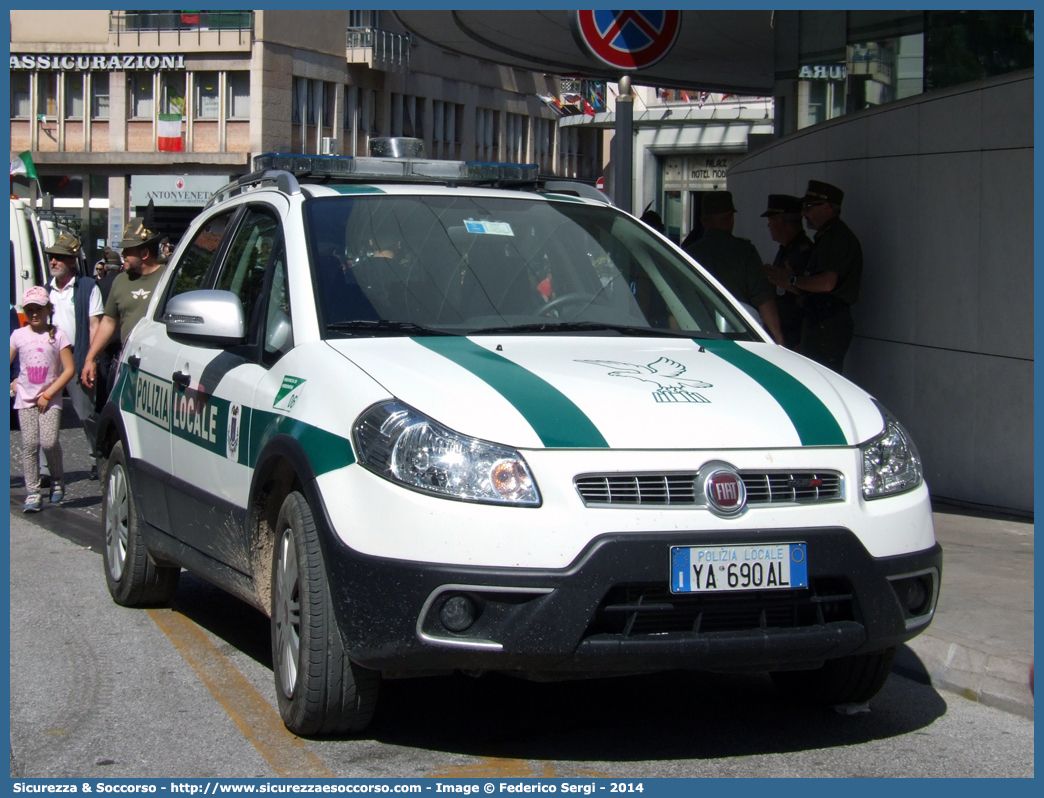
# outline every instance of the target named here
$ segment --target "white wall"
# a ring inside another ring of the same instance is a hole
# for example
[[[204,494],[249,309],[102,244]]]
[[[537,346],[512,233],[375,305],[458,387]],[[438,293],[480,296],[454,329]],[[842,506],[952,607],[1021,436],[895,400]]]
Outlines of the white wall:
[[[737,200],[737,235],[751,238],[767,261],[776,250],[759,216],[769,193],[803,194],[808,179],[826,180],[846,191],[841,215],[861,239],[865,263],[860,299],[853,309],[857,334],[846,360],[845,375],[879,398],[909,428],[924,460],[929,487],[935,497],[1022,511],[1033,511],[1033,74],[1031,70],[920,95],[875,109],[843,117],[788,136],[734,164],[727,181]]]

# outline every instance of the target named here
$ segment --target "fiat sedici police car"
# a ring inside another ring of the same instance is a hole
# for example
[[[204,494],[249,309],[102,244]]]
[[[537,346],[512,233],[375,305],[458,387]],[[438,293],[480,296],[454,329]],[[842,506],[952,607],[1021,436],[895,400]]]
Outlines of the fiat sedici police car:
[[[298,735],[361,731],[374,713],[380,680],[461,670],[554,679],[670,670],[767,672],[793,697],[828,704],[866,702],[883,686],[897,646],[927,628],[936,606],[942,561],[917,451],[900,423],[867,393],[831,371],[772,343],[751,314],[676,246],[607,202],[536,180],[535,167],[418,160],[267,155],[256,158],[254,172],[218,192],[182,239],[143,319],[126,342],[116,384],[103,415],[105,572],[113,599],[126,606],[168,602],[184,567],[269,614],[276,694],[285,725]]]

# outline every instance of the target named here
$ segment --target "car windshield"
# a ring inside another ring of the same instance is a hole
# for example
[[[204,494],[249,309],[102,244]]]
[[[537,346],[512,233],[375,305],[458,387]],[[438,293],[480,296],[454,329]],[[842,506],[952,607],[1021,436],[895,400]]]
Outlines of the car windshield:
[[[305,205],[306,227],[325,336],[514,333],[559,333],[659,335],[757,340],[737,312],[686,260],[628,216],[608,207],[534,196],[505,197],[367,194],[310,199]]]

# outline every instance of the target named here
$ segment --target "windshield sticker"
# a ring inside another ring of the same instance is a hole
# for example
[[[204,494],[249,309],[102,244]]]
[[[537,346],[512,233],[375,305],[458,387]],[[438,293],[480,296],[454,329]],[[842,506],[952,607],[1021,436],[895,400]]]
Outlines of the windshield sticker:
[[[711,403],[708,399],[693,389],[708,389],[714,386],[703,381],[681,376],[687,372],[686,366],[667,358],[662,357],[647,365],[640,365],[614,361],[582,360],[576,362],[599,366],[611,369],[608,376],[634,379],[644,383],[649,383],[648,387],[656,386],[652,393],[653,400],[658,403]]]
[[[510,236],[514,236],[512,228],[510,224],[505,222],[479,221],[465,220],[464,224],[468,233],[480,234]]]
[[[273,404],[273,408],[289,412],[294,407],[303,391],[303,386],[306,380],[292,376],[287,375],[283,377],[282,383],[275,397]]]

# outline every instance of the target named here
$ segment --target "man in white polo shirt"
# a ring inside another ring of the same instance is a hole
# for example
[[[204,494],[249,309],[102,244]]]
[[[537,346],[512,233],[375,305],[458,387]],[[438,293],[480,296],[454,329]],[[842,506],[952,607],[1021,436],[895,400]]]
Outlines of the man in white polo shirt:
[[[94,333],[98,326],[103,312],[101,293],[93,277],[77,276],[77,267],[81,246],[80,241],[71,233],[62,233],[54,245],[43,250],[50,256],[49,266],[52,277],[49,287],[50,300],[54,308],[53,323],[64,332],[72,343],[76,375],[80,373]],[[93,398],[77,378],[67,383],[66,390],[72,400],[74,409],[84,428],[92,456],[94,455],[96,422]],[[98,477],[95,463],[91,470],[91,479]]]

